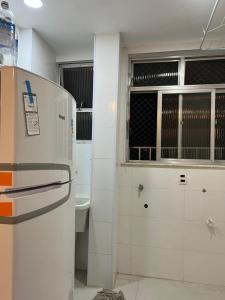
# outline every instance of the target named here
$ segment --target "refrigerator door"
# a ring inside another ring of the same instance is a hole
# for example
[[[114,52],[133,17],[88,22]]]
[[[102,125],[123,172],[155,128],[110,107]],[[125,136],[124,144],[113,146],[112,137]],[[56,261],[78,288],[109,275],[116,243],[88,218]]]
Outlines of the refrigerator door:
[[[1,190],[6,190],[10,188],[21,188],[57,182],[66,182],[71,180],[72,156],[72,133],[74,124],[73,117],[72,108],[76,103],[70,94],[58,85],[30,72],[18,68],[10,67],[5,67],[0,69],[1,77],[1,100],[0,123],[0,171],[5,172],[13,172],[11,186],[4,186],[1,182],[1,175],[0,180]]]
[[[1,267],[0,278],[0,298],[14,300],[48,300],[52,299],[57,300],[73,300],[74,264],[75,210],[70,203],[73,197],[70,184],[64,184],[57,188],[43,190],[37,193],[31,192],[14,194],[10,196],[1,195],[0,200],[0,204],[7,201],[13,204],[12,216],[0,217],[0,263]]]

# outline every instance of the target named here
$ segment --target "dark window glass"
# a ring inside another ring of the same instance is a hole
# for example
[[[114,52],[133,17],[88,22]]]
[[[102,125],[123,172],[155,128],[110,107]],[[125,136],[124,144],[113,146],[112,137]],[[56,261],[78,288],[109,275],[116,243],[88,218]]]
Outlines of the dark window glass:
[[[178,62],[162,62],[158,63],[134,63],[133,68],[133,85],[136,86],[155,86],[178,85]]]
[[[156,139],[157,117],[157,93],[132,93],[130,100],[130,125],[129,138],[130,156],[130,160],[156,160]]]
[[[178,124],[179,102],[179,95],[177,94],[165,94],[167,95],[163,95],[162,104],[162,122],[161,143],[161,157],[164,158],[177,158],[178,156]]]
[[[188,61],[186,62],[185,73],[185,84],[187,85],[208,84],[220,84],[225,83],[225,60],[223,59],[216,59],[214,60],[206,60],[192,61]]]
[[[225,160],[225,93],[221,93],[216,95],[216,100],[215,119],[215,159],[218,160]]]
[[[211,118],[211,93],[202,93],[200,94],[183,94],[182,119],[182,159],[210,159],[210,140]]]
[[[77,140],[91,140],[92,138],[92,113],[90,112],[77,112],[76,117],[76,123],[77,131],[76,129]]]
[[[93,67],[75,67],[73,68],[64,68],[63,71],[63,81],[64,88],[70,92],[73,96],[75,99],[77,104],[77,108],[92,108],[93,88]]]

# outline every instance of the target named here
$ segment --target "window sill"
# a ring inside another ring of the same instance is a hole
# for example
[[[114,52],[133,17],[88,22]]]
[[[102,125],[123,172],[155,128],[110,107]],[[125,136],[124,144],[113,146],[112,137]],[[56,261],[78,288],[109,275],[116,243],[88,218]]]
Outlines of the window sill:
[[[120,166],[125,167],[135,167],[154,168],[180,168],[185,169],[183,168],[190,169],[220,169],[225,170],[225,163],[203,163],[177,162],[148,162],[142,161],[144,162],[124,162],[120,164]]]

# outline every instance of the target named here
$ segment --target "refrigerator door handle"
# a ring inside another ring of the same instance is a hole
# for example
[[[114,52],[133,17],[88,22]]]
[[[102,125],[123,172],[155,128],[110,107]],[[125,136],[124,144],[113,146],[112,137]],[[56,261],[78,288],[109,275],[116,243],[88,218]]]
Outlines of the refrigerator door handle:
[[[64,204],[70,199],[71,193],[71,184],[73,183],[68,182],[67,184],[63,184],[59,186],[52,189],[48,188],[44,191],[39,191],[35,193],[29,191],[26,195],[19,193],[11,194],[11,198],[8,197],[8,201],[12,202],[13,210],[13,214],[9,216],[0,216],[0,224],[16,224],[24,222],[50,212],[55,209]]]

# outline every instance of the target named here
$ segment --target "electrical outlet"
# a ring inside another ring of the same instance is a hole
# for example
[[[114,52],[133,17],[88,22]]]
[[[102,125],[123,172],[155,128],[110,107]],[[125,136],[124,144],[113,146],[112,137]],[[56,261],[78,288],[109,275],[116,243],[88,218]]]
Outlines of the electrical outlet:
[[[187,175],[184,173],[183,173],[179,175],[179,185],[187,185]]]

